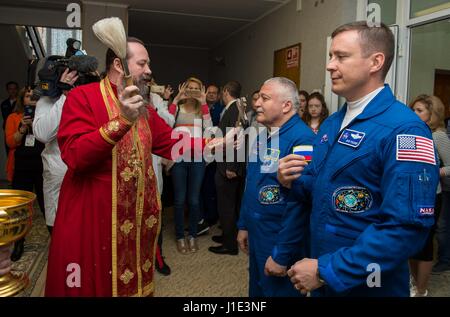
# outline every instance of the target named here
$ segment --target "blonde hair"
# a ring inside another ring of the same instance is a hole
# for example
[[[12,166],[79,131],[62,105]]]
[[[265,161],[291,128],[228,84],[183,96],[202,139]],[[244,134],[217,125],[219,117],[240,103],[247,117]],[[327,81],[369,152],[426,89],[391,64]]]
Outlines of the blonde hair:
[[[445,107],[441,99],[436,96],[431,96],[423,94],[415,98],[410,104],[410,108],[413,109],[414,105],[418,102],[420,102],[425,105],[426,109],[430,112],[431,117],[429,123],[427,123],[432,131],[433,132],[440,130],[445,132]]]
[[[203,84],[201,80],[195,77],[190,77],[186,80],[186,84],[188,84],[190,82],[196,83],[200,86],[200,90],[202,86],[203,88]],[[199,101],[195,99],[195,107],[196,113],[201,115],[202,114],[201,105]],[[186,101],[182,103],[185,104],[186,102]]]

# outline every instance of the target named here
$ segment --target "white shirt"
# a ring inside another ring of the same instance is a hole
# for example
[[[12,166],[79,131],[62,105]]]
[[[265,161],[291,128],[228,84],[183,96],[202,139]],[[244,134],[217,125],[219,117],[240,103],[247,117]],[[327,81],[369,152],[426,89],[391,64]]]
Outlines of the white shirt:
[[[58,100],[45,96],[41,97],[37,103],[36,108],[35,117],[33,121],[33,133],[38,140],[45,144],[45,148],[41,155],[43,162],[43,185],[44,197],[46,224],[53,227],[56,214],[60,189],[67,167],[61,158],[61,155],[57,140],[57,134],[61,117],[62,111],[66,97],[63,93]]]
[[[151,102],[155,108],[159,116],[171,127],[173,127],[175,120],[174,116],[168,112],[168,102],[163,100],[158,94],[154,93],[150,93],[151,97]],[[152,164],[154,172],[156,176],[157,184],[157,189],[160,196],[163,190],[162,162],[162,158],[152,153]]]
[[[48,171],[54,174],[64,175],[67,169],[67,167],[61,158],[61,155],[57,140],[57,134],[61,117],[63,107],[66,97],[63,93],[58,100],[51,99],[50,97],[45,96],[41,97],[37,103],[35,113],[35,117],[33,121],[33,133],[38,141],[46,144],[44,151],[42,153],[44,171]]]
[[[169,113],[168,108],[168,101],[163,100],[162,97],[155,93],[150,93],[151,97],[151,102],[155,108],[159,116],[171,127],[173,127],[175,120],[173,115]]]
[[[341,130],[345,127],[354,119],[360,114],[364,111],[365,107],[369,104],[372,99],[376,97],[380,91],[384,89],[384,86],[377,89],[360,99],[356,101],[352,102],[347,102],[347,110],[340,129]]]

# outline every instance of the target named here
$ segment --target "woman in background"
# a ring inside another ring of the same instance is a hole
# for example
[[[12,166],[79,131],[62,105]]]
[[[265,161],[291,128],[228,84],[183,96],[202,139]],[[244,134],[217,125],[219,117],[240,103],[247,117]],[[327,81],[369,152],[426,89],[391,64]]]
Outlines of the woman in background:
[[[440,163],[440,172],[441,180],[438,186],[434,213],[436,222],[439,218],[441,212],[441,218],[448,219],[450,206],[449,202],[450,190],[450,183],[449,179],[450,173],[450,141],[447,136],[444,123],[445,115],[445,109],[441,100],[437,96],[420,95],[410,104],[410,108],[430,127]],[[433,264],[433,239],[436,229],[436,225],[431,228],[427,241],[421,252],[412,257],[409,262],[412,277],[411,296],[416,297],[428,296],[427,287]],[[439,222],[439,230],[449,230],[448,226],[443,229],[444,222]],[[445,241],[444,246],[439,244],[439,248],[446,246],[448,247],[449,242]],[[446,199],[442,205],[444,194]]]
[[[324,120],[328,117],[329,113],[323,95],[318,92],[315,92],[308,96],[307,105],[302,119],[312,130],[316,134],[318,133],[320,126]]]
[[[29,86],[20,90],[17,100],[14,112],[9,115],[6,122],[6,140],[7,144],[10,149],[7,163],[8,179],[12,180],[12,188],[31,192],[35,191],[41,212],[45,215],[45,209],[43,191],[43,166],[41,154],[44,149],[45,145],[37,140],[33,134],[32,124],[34,119],[34,114],[36,105],[36,101],[31,100],[32,94],[32,90]],[[24,238],[15,242],[14,249],[11,258],[12,261],[18,261],[22,256],[24,249]]]
[[[302,118],[306,108],[307,102],[309,95],[307,91],[303,90],[299,90],[298,95],[299,95],[300,107],[299,107],[297,112],[300,117],[301,118]]]
[[[183,154],[182,160],[174,164],[171,171],[174,189],[174,199],[175,229],[177,244],[177,249],[180,253],[185,254],[189,252],[196,252],[198,249],[197,239],[198,223],[200,216],[200,195],[201,187],[205,170],[205,163],[202,157],[196,157],[193,152]],[[194,77],[187,79],[185,83],[179,86],[179,91],[173,102],[169,107],[169,111],[175,118],[174,130],[186,132],[192,137],[201,137],[205,128],[212,127],[212,122],[208,106],[206,102],[206,95],[205,88],[200,80]],[[189,233],[187,237],[184,236],[184,207],[186,199],[189,207]]]

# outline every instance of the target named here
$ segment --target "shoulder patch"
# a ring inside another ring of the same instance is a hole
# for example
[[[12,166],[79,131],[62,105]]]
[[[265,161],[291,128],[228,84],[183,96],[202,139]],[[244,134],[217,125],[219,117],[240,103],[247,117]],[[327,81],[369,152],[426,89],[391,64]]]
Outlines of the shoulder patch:
[[[424,137],[416,135],[408,135],[404,134],[402,135],[397,135],[396,154],[397,161],[410,161],[430,164],[432,165],[436,165],[435,151],[434,147],[434,143],[431,139]]]
[[[311,145],[297,145],[299,146],[294,146],[293,150],[293,154],[304,156],[306,161],[309,162],[312,160],[313,148],[313,146]]]

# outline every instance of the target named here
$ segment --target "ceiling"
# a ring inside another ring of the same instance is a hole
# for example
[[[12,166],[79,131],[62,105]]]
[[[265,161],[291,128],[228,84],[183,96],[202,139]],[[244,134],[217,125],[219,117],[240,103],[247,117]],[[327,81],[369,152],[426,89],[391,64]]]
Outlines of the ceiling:
[[[207,49],[215,47],[230,36],[255,22],[289,2],[291,0],[127,0],[107,0],[103,2],[118,4],[124,4],[129,6],[129,34],[136,37],[153,46],[187,47]],[[0,0],[0,4],[10,6],[46,9],[65,10],[68,3],[77,2],[73,0]],[[92,3],[101,1],[88,1]]]

